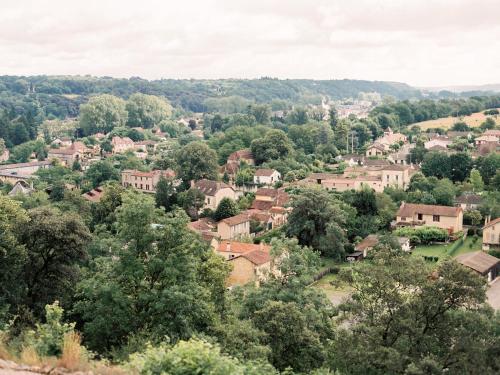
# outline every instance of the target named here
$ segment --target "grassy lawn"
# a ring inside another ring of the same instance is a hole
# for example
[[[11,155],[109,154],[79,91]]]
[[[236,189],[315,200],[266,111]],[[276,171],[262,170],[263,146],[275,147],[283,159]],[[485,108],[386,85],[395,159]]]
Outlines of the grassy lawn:
[[[341,282],[338,277],[338,274],[328,274],[310,286],[314,288],[321,289],[331,301],[335,304],[340,303],[342,299],[348,295],[351,289],[347,284]],[[323,258],[323,266],[320,268],[323,269],[330,267],[335,266],[342,268],[346,268],[352,266],[348,263],[341,263],[335,262],[329,259]]]
[[[448,243],[450,244],[440,245],[441,244],[435,245],[425,245],[417,246],[413,249],[413,253],[412,254],[416,256],[431,256],[440,257],[440,258],[445,256],[447,251],[452,245],[452,243]]]
[[[439,257],[441,261],[447,254],[447,251],[452,247],[453,243],[442,245],[428,245],[416,246],[413,252],[413,256],[430,256]],[[473,242],[473,237],[469,236],[461,247],[457,249],[453,255],[455,257],[461,254],[481,250],[481,239],[478,239],[475,244],[471,245]]]
[[[481,250],[482,246],[482,242],[480,237],[474,245],[473,242],[473,238],[472,236],[468,236],[463,245],[458,249],[456,251],[454,254],[455,257],[461,254]]]

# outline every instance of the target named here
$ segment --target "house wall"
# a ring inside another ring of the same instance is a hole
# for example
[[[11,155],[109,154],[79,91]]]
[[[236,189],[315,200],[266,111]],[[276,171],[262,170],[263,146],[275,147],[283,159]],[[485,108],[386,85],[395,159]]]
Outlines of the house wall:
[[[399,188],[406,189],[410,183],[410,179],[408,170],[396,171],[398,170],[382,170],[382,180],[384,187],[390,186],[394,186]]]
[[[404,221],[402,217],[397,216],[397,222],[406,222],[410,223],[415,222],[423,222],[422,226],[421,224],[416,227],[427,226],[435,227],[447,230],[451,229],[454,233],[462,230],[463,215],[461,211],[457,217],[452,217],[440,215],[439,217],[439,221],[433,221],[433,215],[422,215],[422,219],[418,219],[418,214],[416,214],[412,217],[406,217]]]
[[[371,156],[383,156],[384,153],[380,150],[376,148],[372,147],[373,148],[368,148],[366,151],[366,156],[370,157]]]
[[[495,224],[488,227],[483,230],[483,244],[492,245],[500,245],[500,223]]]
[[[231,226],[224,222],[219,222],[217,225],[217,232],[222,240],[235,239],[250,234],[250,224],[249,220],[244,222],[236,225]]]
[[[155,181],[154,177],[139,176],[129,173],[122,173],[122,186],[126,187],[131,186],[142,192],[153,193],[155,192],[155,188],[157,181]]]
[[[243,285],[256,280],[255,270],[254,264],[245,258],[241,257],[238,257],[230,261],[230,263],[233,267],[233,268],[227,280],[228,286]]]
[[[208,208],[214,210],[215,210],[220,202],[223,198],[229,198],[235,200],[236,200],[236,196],[234,190],[230,188],[223,188],[216,192],[215,195],[205,195],[205,201],[204,208]]]

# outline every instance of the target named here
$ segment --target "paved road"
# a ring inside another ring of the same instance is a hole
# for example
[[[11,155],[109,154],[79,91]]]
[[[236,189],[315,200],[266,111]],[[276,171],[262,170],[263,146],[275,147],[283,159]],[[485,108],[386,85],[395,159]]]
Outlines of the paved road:
[[[487,295],[488,303],[496,310],[500,310],[500,277],[496,277],[498,278],[492,283],[487,291]]]

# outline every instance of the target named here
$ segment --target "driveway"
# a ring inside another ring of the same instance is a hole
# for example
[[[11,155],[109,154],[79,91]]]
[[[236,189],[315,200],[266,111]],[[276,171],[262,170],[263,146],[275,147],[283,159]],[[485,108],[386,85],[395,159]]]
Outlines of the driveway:
[[[497,277],[495,281],[491,284],[490,285],[486,293],[487,295],[487,300],[490,305],[496,310],[500,310],[500,277]]]

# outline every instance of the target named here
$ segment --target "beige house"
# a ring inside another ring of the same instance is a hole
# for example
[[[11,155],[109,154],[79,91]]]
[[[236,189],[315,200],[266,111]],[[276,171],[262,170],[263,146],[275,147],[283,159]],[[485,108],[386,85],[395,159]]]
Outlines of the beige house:
[[[255,160],[251,150],[247,149],[241,149],[243,150],[236,151],[230,154],[227,160],[227,164],[234,163],[235,163],[239,165],[243,162],[247,164],[248,165],[255,165]]]
[[[173,179],[176,175],[174,171],[170,169],[164,171],[160,170],[156,170],[148,172],[144,172],[136,170],[124,170],[121,174],[122,184],[125,188],[131,186],[138,190],[142,192],[149,193],[156,193],[156,186],[162,176],[166,178]]]
[[[328,190],[333,190],[341,192],[349,190],[360,190],[366,187],[370,188],[377,192],[383,192],[384,187],[380,178],[381,177],[372,176],[366,175],[368,176],[359,176],[351,177],[341,176],[326,180],[323,181],[322,186]]]
[[[397,213],[396,226],[418,226],[416,227],[428,226],[435,227],[447,230],[449,234],[458,232],[462,230],[463,215],[463,211],[461,207],[453,207],[433,205],[413,204],[402,202],[402,203]]]
[[[374,143],[367,147],[365,156],[366,155],[368,157],[378,157],[383,156],[386,152],[386,148],[382,145],[378,143]]]
[[[488,250],[492,247],[500,247],[500,218],[492,220],[487,219],[483,228],[483,250]]]
[[[205,199],[204,208],[215,210],[223,198],[228,198],[236,200],[236,194],[233,188],[223,182],[216,181],[203,179],[194,183],[192,187],[197,189],[205,195]]]
[[[382,181],[384,187],[395,187],[405,189],[409,186],[411,177],[411,173],[412,169],[410,166],[399,164],[396,164],[385,167],[381,170],[382,174]]]
[[[217,232],[220,238],[224,240],[235,239],[250,235],[250,219],[248,215],[243,213],[235,216],[224,219],[217,223]]]
[[[281,174],[277,171],[273,169],[257,169],[254,176],[254,183],[258,185],[265,185],[269,186],[273,185],[281,179]]]
[[[217,243],[215,249],[217,253],[222,256],[227,260],[234,258],[243,254],[257,250],[266,251],[264,252],[270,253],[271,247],[262,243],[258,244],[238,242],[236,241],[221,241]]]
[[[253,282],[258,286],[261,281],[263,281],[272,270],[272,258],[269,252],[259,249],[257,250],[249,251],[228,260],[232,266],[232,270],[227,281],[228,286],[243,285]]]
[[[438,146],[445,149],[450,145],[452,144],[452,140],[445,136],[437,136],[424,143],[424,145],[425,149],[430,150],[432,149],[436,146]]]
[[[113,148],[113,153],[115,154],[119,153],[123,153],[129,150],[134,150],[136,146],[135,145],[133,141],[128,137],[120,137],[116,136],[111,139],[111,144]]]
[[[406,143],[408,138],[404,135],[400,133],[394,133],[390,127],[389,127],[384,131],[384,135],[376,140],[375,142],[382,145],[385,149],[387,152],[390,148],[390,146],[397,144]]]

